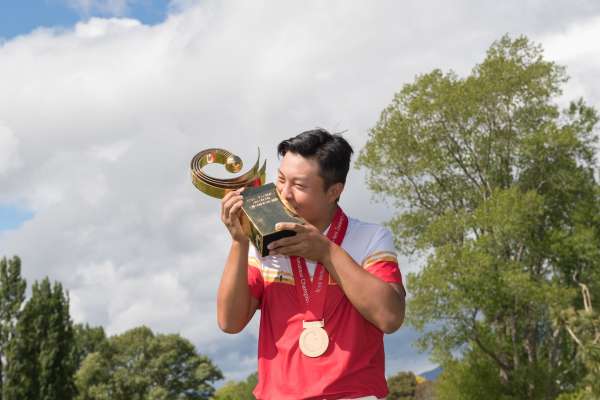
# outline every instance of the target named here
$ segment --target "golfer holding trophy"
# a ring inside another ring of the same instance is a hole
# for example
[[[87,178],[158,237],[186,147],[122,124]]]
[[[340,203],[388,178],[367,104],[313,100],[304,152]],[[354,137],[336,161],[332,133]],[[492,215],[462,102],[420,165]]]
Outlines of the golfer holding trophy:
[[[222,331],[233,334],[242,331],[259,308],[261,313],[258,353],[258,384],[254,392],[257,399],[384,399],[388,394],[385,373],[383,334],[396,332],[404,321],[405,295],[392,237],[388,229],[348,217],[338,204],[345,185],[353,149],[342,136],[318,128],[281,142],[277,148],[282,159],[275,184],[265,184],[265,166],[259,169],[259,162],[247,173],[237,178],[219,180],[204,174],[200,168],[209,163],[223,163],[230,172],[241,171],[241,160],[225,150],[210,149],[200,153],[192,160],[192,181],[200,191],[221,199],[221,218],[232,238],[232,245],[223,273],[217,297],[218,323]]]

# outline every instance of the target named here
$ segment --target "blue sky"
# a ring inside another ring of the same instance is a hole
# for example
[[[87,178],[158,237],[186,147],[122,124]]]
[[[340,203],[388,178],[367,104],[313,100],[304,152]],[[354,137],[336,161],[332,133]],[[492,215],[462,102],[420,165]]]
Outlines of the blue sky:
[[[2,0],[0,4],[0,37],[7,40],[19,35],[27,34],[39,27],[60,27],[69,28],[79,21],[87,19],[91,16],[108,17],[113,16],[110,12],[93,9],[88,13],[83,12],[74,6],[69,6],[68,0]],[[167,14],[169,0],[140,0],[127,2],[127,10],[120,16],[134,18],[149,26],[163,21]]]
[[[34,214],[31,212],[21,211],[10,205],[0,205],[0,232],[8,230],[14,230],[19,228],[22,223],[33,218]]]
[[[61,3],[42,0],[8,0],[0,2],[0,36],[6,40],[10,39],[16,36],[30,33],[34,29],[41,26],[49,27],[60,26],[73,26],[80,18],[78,13],[74,10]]]

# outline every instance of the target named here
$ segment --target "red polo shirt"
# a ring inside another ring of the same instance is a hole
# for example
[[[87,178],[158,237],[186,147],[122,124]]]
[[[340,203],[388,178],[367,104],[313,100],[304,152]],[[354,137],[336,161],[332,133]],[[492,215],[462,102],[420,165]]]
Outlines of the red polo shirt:
[[[250,245],[249,258],[249,282],[251,295],[260,301],[261,316],[258,351],[258,363],[259,381],[254,393],[257,399],[328,399],[350,399],[374,395],[378,398],[384,398],[389,394],[385,377],[385,358],[382,332],[362,317],[330,277],[324,309],[325,329],[330,339],[329,346],[322,356],[314,358],[307,357],[300,351],[298,341],[303,329],[303,315],[294,285],[294,279],[289,258],[285,256],[270,256],[262,258],[254,248]],[[402,283],[392,236],[387,228],[349,218],[348,230],[341,246],[355,261],[369,272],[388,282]],[[317,264],[307,260],[307,266],[312,279]]]

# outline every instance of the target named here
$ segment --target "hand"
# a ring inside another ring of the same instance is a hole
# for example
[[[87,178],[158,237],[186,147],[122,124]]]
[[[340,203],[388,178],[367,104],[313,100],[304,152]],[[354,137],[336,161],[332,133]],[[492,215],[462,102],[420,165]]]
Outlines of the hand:
[[[304,220],[305,225],[293,223],[278,223],[275,229],[282,230],[288,230],[296,232],[295,236],[285,238],[272,242],[268,247],[270,251],[269,255],[292,255],[302,257],[306,259],[319,262],[325,264],[329,258],[332,242],[315,227]]]
[[[233,240],[237,242],[244,243],[248,241],[248,240],[243,231],[243,229],[239,219],[239,213],[243,204],[243,197],[241,196],[242,188],[236,191],[228,193],[221,201],[221,218],[228,230]]]

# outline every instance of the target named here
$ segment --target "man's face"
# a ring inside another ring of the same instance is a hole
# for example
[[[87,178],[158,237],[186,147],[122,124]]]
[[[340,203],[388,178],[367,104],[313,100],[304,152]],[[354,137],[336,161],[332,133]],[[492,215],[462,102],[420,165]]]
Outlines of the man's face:
[[[288,152],[284,157],[279,168],[278,177],[276,184],[277,188],[294,208],[297,213],[303,218],[309,222],[318,220],[328,213],[328,207],[335,198],[324,189],[324,181],[318,174],[319,169],[316,161],[312,159],[307,159],[301,156]]]

